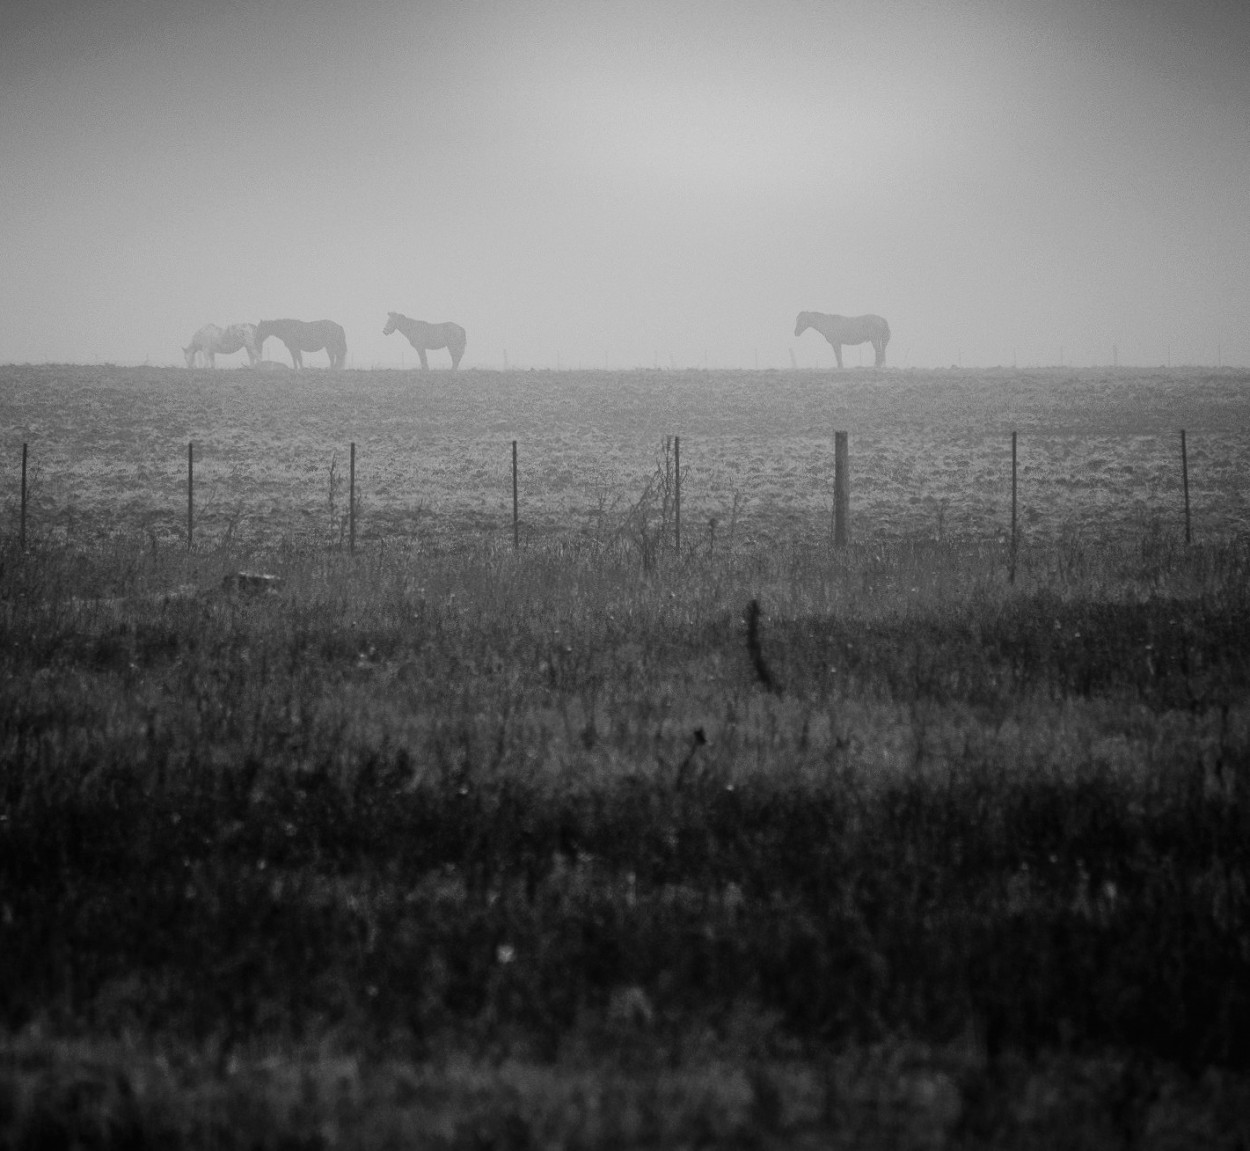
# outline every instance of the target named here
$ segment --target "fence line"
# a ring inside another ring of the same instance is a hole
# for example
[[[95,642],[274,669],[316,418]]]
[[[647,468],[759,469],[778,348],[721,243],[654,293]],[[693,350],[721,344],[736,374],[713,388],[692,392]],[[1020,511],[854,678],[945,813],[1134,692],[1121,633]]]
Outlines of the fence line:
[[[835,548],[846,548],[850,539],[850,477],[848,432],[838,429],[834,434],[834,479],[833,544]],[[1011,446],[1009,581],[1015,583],[1019,542],[1019,432],[1011,431]],[[674,524],[673,551],[680,555],[682,546],[682,485],[680,436],[673,436],[672,441],[674,456]],[[1193,539],[1188,467],[1187,431],[1179,429],[1185,542],[1189,546]],[[186,547],[193,550],[195,522],[195,460],[194,441],[187,442],[187,510]],[[29,444],[22,442],[19,529],[19,548],[26,549],[29,499],[28,469],[29,465]],[[350,441],[349,472],[349,551],[355,554],[357,529],[356,442]],[[514,550],[519,550],[519,484],[518,441],[511,442],[512,520]]]

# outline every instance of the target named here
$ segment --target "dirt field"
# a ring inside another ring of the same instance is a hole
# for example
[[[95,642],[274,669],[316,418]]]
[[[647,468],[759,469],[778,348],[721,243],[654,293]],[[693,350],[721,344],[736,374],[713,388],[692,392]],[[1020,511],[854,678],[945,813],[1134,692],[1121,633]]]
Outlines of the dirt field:
[[[16,515],[22,441],[30,444],[31,529],[82,539],[138,531],[173,542],[186,532],[186,443],[195,441],[197,534],[206,541],[232,536],[247,542],[312,541],[341,534],[346,507],[349,443],[356,441],[361,540],[415,536],[434,542],[511,530],[510,441],[519,441],[521,527],[527,535],[591,531],[605,513],[622,513],[640,498],[666,435],[682,437],[684,532],[692,545],[707,539],[715,518],[718,541],[764,544],[830,532],[833,430],[850,432],[853,534],[861,541],[903,537],[996,538],[1010,530],[1010,431],[1019,431],[1020,525],[1027,541],[1183,532],[1179,428],[1187,429],[1193,528],[1196,539],[1227,538],[1250,528],[1250,504],[1243,478],[1250,458],[1250,372],[1188,369],[777,372],[307,371],[277,373],[52,365],[0,367],[0,499],[12,523]]]

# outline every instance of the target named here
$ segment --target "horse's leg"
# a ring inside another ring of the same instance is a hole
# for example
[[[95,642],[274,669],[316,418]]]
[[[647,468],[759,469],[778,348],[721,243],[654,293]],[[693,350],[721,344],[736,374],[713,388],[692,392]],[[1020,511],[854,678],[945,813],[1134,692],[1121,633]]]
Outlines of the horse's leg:
[[[427,352],[424,347],[417,348],[422,370],[428,370],[428,363]]]
[[[842,347],[840,343],[834,343],[833,347],[835,354],[837,365],[839,369],[843,368]]]
[[[287,348],[292,360],[292,365],[294,369],[298,370],[302,369],[302,355],[298,347],[287,342]]]

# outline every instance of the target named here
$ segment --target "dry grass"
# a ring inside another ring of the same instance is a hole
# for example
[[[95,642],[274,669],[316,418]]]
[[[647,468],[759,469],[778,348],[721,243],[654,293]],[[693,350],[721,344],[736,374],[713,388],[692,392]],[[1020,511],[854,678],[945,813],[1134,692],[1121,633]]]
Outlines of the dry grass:
[[[414,538],[435,547],[468,537],[505,537],[510,530],[510,440],[519,440],[522,518],[527,537],[593,534],[604,513],[634,498],[654,469],[656,446],[672,434],[683,437],[683,511],[690,544],[719,541],[772,546],[827,538],[832,504],[832,430],[851,431],[854,530],[862,540],[1002,538],[1010,522],[1010,431],[1021,434],[1021,525],[1026,537],[1044,543],[1065,534],[1126,540],[1183,524],[1177,429],[1188,429],[1196,538],[1227,538],[1250,528],[1250,503],[1240,479],[1250,459],[1250,389],[1244,374],[1228,371],[847,372],[842,375],[790,372],[304,372],[271,377],[246,371],[32,367],[0,369],[0,403],[7,435],[1,480],[12,509],[22,440],[31,441],[34,470],[34,526],[80,540],[139,529],[172,544],[185,530],[185,444],[197,443],[199,528],[203,541],[337,540],[345,511],[348,444],[357,441],[362,539]],[[339,486],[330,509],[331,466]]]
[[[1054,504],[1021,553],[1016,581],[998,532],[967,529],[992,514],[995,468],[960,472],[956,438],[938,470],[960,479],[937,534],[928,507],[896,500],[929,473],[895,449],[950,429],[959,410],[978,410],[984,435],[967,440],[967,460],[1018,419],[1026,441],[1056,432],[1070,408],[1103,436],[1136,450],[1169,427],[1166,397],[1230,468],[1235,380],[1087,380],[1072,396],[1046,390],[1032,377],[855,374],[308,374],[271,383],[248,374],[16,369],[3,402],[38,449],[37,527],[28,553],[0,549],[0,1140],[15,1146],[1233,1145],[1244,1139],[1250,1061],[1250,552],[1230,527],[1222,541],[1204,540],[1213,523],[1240,523],[1236,490],[1203,494],[1200,544],[1180,544],[1173,490],[1134,510],[1130,474],[1108,462],[1095,471],[1111,487],[1097,534]],[[830,547],[815,412],[850,427],[862,509],[878,507],[880,532],[836,553]],[[296,483],[293,467],[351,410],[364,461],[391,461],[386,485],[363,466],[365,536],[355,557],[341,547],[344,451]],[[508,531],[507,440],[538,443],[547,505],[526,503],[527,546],[514,552]],[[206,513],[192,552],[178,545],[182,436],[204,437],[204,486],[234,512]],[[671,430],[682,434],[688,547],[671,544]],[[221,586],[240,567],[265,567],[284,578],[276,594],[250,596]],[[103,469],[121,455],[149,469],[154,440],[172,445],[169,475]],[[406,502],[417,475],[437,495],[425,511]],[[719,516],[705,540],[694,526],[711,509]]]

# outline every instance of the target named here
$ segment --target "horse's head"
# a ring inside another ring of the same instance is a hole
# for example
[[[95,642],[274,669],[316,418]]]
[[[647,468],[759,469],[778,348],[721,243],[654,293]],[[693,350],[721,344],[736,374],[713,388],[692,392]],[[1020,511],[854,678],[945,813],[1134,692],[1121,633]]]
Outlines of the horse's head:
[[[186,347],[182,348],[187,369],[195,366],[195,359],[197,350],[196,345],[193,343]]]
[[[795,335],[796,337],[802,334],[811,324],[811,312],[800,312],[796,320]]]
[[[262,351],[264,342],[272,332],[272,323],[268,321],[262,321],[255,325],[252,337],[253,341],[253,345],[258,354]]]
[[[395,331],[397,325],[398,313],[394,312],[388,312],[388,320],[382,332],[383,335],[388,335]]]

